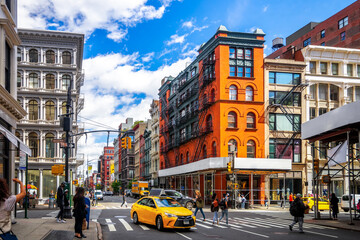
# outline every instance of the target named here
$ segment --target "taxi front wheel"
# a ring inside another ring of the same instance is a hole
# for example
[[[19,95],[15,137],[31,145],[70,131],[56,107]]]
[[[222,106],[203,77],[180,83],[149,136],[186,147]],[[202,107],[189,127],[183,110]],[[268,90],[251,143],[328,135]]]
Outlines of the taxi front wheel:
[[[163,224],[162,217],[160,216],[158,216],[156,222],[156,226],[159,231],[163,230]]]
[[[138,216],[136,212],[134,212],[133,215],[133,222],[134,224],[138,224],[139,223],[138,218]]]

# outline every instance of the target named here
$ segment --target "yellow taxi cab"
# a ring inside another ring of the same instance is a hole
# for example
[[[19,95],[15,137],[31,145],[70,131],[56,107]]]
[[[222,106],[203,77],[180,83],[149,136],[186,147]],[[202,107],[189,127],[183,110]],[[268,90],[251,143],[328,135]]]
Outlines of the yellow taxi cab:
[[[146,224],[155,225],[158,230],[162,230],[164,228],[181,228],[190,229],[191,227],[195,227],[195,223],[196,219],[192,212],[173,199],[168,197],[148,196],[150,197],[144,197],[142,198],[132,205],[131,212],[131,217],[136,225],[141,222]]]
[[[315,198],[313,197],[303,197],[302,199],[305,205],[306,203],[313,212],[315,208]],[[329,201],[325,199],[320,197],[318,203],[319,210],[329,210]]]

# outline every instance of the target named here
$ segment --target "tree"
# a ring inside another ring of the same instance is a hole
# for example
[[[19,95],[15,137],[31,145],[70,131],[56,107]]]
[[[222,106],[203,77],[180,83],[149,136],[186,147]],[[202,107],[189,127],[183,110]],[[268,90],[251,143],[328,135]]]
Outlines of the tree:
[[[140,121],[135,121],[131,128],[133,129],[137,124],[145,122],[142,120],[138,120]]]
[[[97,184],[96,186],[96,190],[101,190],[102,189],[101,184]]]
[[[114,180],[116,181],[112,182],[112,185],[111,185],[113,189],[114,194],[118,194],[120,189],[121,183],[121,181]]]

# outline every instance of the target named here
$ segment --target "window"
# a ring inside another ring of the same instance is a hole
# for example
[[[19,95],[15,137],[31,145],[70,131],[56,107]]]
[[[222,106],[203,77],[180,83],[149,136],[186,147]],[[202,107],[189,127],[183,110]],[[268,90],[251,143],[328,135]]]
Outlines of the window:
[[[320,32],[320,37],[323,38],[325,37],[325,29]]]
[[[315,74],[316,72],[316,62],[314,61],[310,61],[309,65],[310,73]]]
[[[189,152],[187,150],[186,157],[186,162],[189,163]]]
[[[52,50],[47,50],[46,53],[46,63],[54,64],[55,62],[55,52]]]
[[[11,49],[7,42],[5,40],[5,88],[10,94],[11,90],[11,56]]]
[[[323,143],[320,141],[319,142],[319,157],[320,159],[324,159],[326,158],[327,150],[327,144]]]
[[[330,85],[330,100],[337,101],[338,101],[339,89],[338,87],[334,85]]]
[[[239,67],[238,65],[237,70],[237,77],[244,77],[244,68],[243,67]]]
[[[203,147],[203,157],[204,159],[207,158],[207,148],[205,144]]]
[[[216,143],[215,140],[212,144],[212,157],[217,157]]]
[[[237,58],[239,59],[243,59],[244,57],[244,50],[242,49],[237,49]]]
[[[332,71],[332,75],[338,75],[338,63],[332,63],[331,66]]]
[[[39,84],[38,75],[35,73],[30,73],[29,76],[29,88],[39,88]]]
[[[353,90],[354,88],[353,87],[349,87],[348,89],[347,87],[347,95],[348,101],[353,102]]]
[[[343,41],[346,39],[346,32],[344,31],[345,32],[341,32],[340,35],[340,40]]]
[[[66,101],[62,103],[61,112],[61,114],[66,114],[66,106],[67,102]]]
[[[348,17],[346,17],[338,21],[338,28],[340,29],[348,25]]]
[[[229,65],[230,67],[229,76],[246,77],[253,77],[253,58],[252,49],[234,48],[229,48]]]
[[[11,0],[6,0],[6,2],[5,3],[9,11],[11,12]]]
[[[303,47],[305,47],[311,44],[311,38],[309,38],[303,41]]]
[[[287,115],[276,113],[270,113],[269,116],[269,128],[270,130],[281,131],[300,131],[300,127],[301,123],[300,118],[301,115],[295,114],[290,114],[286,116]]]
[[[46,148],[46,158],[54,158],[55,154],[55,149],[53,141],[54,137],[55,136],[51,133],[47,133],[49,134],[46,134],[45,138]]]
[[[70,87],[70,82],[71,78],[70,75],[63,75],[62,78],[62,89],[64,90],[68,90],[69,85]]]
[[[355,101],[359,101],[360,99],[360,87],[358,86],[356,86],[355,89]]]
[[[250,49],[246,49],[245,52],[245,59],[247,59],[251,60],[252,58],[252,50]]]
[[[22,54],[21,49],[18,48],[17,53],[17,61],[20,62],[22,61]]]
[[[230,48],[229,50],[230,54],[229,52],[229,58],[235,58],[235,48]]]
[[[29,147],[31,151],[31,157],[38,157],[38,144],[39,140],[38,139],[38,135],[35,133],[33,132],[29,134]]]
[[[311,107],[310,110],[310,120],[315,118],[316,116],[316,108]]]
[[[22,85],[22,78],[21,73],[17,73],[17,87],[21,87]]]
[[[314,100],[315,98],[316,100],[316,84],[314,84],[310,86],[310,99]]]
[[[250,129],[254,129],[255,127],[255,114],[250,112],[250,113],[247,114],[247,128]]]
[[[319,99],[322,100],[326,100],[328,99],[327,95],[328,97],[328,85],[326,84],[320,84],[318,85],[319,91]]]
[[[231,152],[232,154],[231,149],[233,145],[234,151],[238,152],[237,151],[237,141],[233,139],[231,139],[230,141],[229,139],[228,146],[228,151],[229,155]]]
[[[235,66],[230,66],[230,72],[229,76],[234,77],[235,77]]]
[[[327,109],[325,108],[319,108],[319,115],[317,116],[319,116],[326,113],[327,111]]]
[[[236,128],[237,126],[237,116],[235,112],[232,111],[228,113],[228,128]]]
[[[52,74],[47,74],[46,77],[46,89],[55,89],[55,76]]]
[[[229,99],[232,100],[237,100],[237,87],[235,85],[231,85],[229,89]]]
[[[62,54],[62,60],[63,64],[71,64],[71,53],[67,51],[64,51]]]
[[[247,86],[249,87],[246,87],[246,99],[244,100],[249,101],[253,101],[254,99],[254,92],[252,87],[251,86]]]
[[[269,157],[272,158],[277,158],[288,159],[292,159],[292,162],[299,163],[301,162],[301,140],[291,140],[290,144],[288,147],[288,139],[270,139],[269,142]]]
[[[360,77],[360,65],[357,65],[357,77]]]
[[[255,158],[255,142],[253,140],[249,140],[247,143],[247,158]]]
[[[300,83],[300,74],[296,73],[292,73],[274,72],[269,72],[269,83],[280,84],[289,84],[296,85]]]
[[[250,67],[246,67],[245,70],[245,77],[252,77],[252,68]]]
[[[351,64],[347,64],[347,76],[353,76],[353,65]]]
[[[327,63],[325,62],[320,62],[320,70],[321,74],[327,74]]]
[[[29,103],[29,120],[38,120],[38,102],[34,100],[30,100]]]
[[[38,51],[36,49],[33,49],[29,50],[29,61],[35,63],[39,62],[38,61]]]
[[[194,77],[196,73],[196,68],[193,68],[191,71],[191,77]]]
[[[324,46],[325,46],[325,42],[323,42],[319,45]]]
[[[50,101],[47,101],[45,105],[45,108],[46,120],[51,121],[55,120],[55,106],[54,102]]]

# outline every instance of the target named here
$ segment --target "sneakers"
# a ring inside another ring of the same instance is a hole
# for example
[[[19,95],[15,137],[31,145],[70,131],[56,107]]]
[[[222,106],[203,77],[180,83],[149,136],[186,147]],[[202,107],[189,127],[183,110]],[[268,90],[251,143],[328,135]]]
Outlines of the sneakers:
[[[304,233],[304,231],[302,230],[300,230],[299,233]]]
[[[59,223],[61,222],[59,218],[56,218],[56,222]]]
[[[291,232],[293,227],[290,225],[289,226],[289,229]]]
[[[61,223],[66,223],[66,220],[61,220]]]

